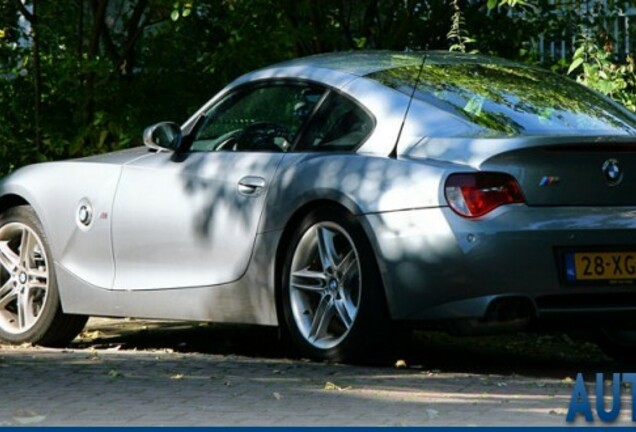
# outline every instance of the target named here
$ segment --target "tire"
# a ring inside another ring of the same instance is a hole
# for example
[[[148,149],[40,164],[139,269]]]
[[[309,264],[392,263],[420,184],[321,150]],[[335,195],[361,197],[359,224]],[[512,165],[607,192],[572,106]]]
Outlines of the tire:
[[[87,320],[86,316],[64,314],[61,307],[54,265],[47,239],[41,224],[34,210],[29,206],[20,206],[9,209],[0,215],[0,339],[11,344],[31,343],[47,346],[65,346],[82,330]]]
[[[632,363],[636,362],[636,330],[634,329],[629,330],[607,329],[603,329],[598,340],[598,345],[604,352],[606,354],[619,362]]]
[[[316,209],[307,215],[293,232],[283,263],[281,287],[281,312],[287,335],[295,349],[303,356],[318,360],[373,363],[393,350],[391,334],[393,329],[380,276],[370,243],[354,216],[334,206]]]

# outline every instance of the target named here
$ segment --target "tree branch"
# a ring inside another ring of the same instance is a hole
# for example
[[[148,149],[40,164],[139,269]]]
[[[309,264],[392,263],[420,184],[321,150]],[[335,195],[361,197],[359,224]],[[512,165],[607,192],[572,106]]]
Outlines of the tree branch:
[[[108,4],[108,0],[98,0],[97,5],[93,7],[93,26],[89,42],[88,53],[88,57],[91,58],[97,54],[97,50],[99,45],[100,36],[102,32],[102,27],[104,27],[104,17],[106,9]]]
[[[123,45],[122,51],[118,67],[122,75],[127,75],[133,68],[133,63],[134,59],[133,55],[135,45],[142,34],[148,20],[143,18],[144,17],[144,13],[148,4],[148,0],[140,0],[136,3],[126,27],[126,39]]]
[[[21,14],[31,23],[33,22],[34,17],[32,13],[27,9],[22,1],[23,0],[16,0],[17,2],[18,8]]]
[[[128,39],[132,39],[133,36],[138,30],[140,22],[148,2],[147,0],[139,0],[135,6],[132,14],[127,24],[126,32]]]

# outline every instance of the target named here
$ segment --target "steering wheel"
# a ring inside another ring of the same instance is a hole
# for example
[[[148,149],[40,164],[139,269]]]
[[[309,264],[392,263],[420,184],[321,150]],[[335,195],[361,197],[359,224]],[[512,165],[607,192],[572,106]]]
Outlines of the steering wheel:
[[[226,150],[235,151],[237,144],[237,140],[243,131],[242,129],[235,129],[224,134],[217,138],[216,142],[220,144],[215,144],[214,151],[222,151]]]
[[[281,147],[274,142],[275,138],[282,138],[289,142],[291,133],[287,128],[278,124],[270,122],[257,122],[244,129],[238,138],[237,146],[235,146],[235,150],[273,151],[284,151]]]

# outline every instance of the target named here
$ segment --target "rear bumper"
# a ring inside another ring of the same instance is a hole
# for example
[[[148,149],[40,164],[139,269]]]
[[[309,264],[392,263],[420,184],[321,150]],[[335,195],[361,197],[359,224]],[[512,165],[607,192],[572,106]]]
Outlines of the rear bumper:
[[[530,307],[532,317],[544,318],[570,315],[614,312],[636,313],[636,285],[569,285],[563,281],[560,252],[564,250],[584,250],[594,247],[608,250],[636,248],[636,207],[528,207],[524,205],[510,205],[499,208],[480,220],[463,219],[448,208],[432,208],[363,215],[363,221],[376,252],[392,317],[397,320],[417,321],[463,319],[486,319],[504,298],[518,299],[524,312]]]

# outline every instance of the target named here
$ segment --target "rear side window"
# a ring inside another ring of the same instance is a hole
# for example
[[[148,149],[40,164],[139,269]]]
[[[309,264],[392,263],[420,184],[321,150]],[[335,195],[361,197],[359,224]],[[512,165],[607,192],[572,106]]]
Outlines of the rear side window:
[[[571,80],[543,70],[529,67],[495,64],[464,63],[460,64],[428,64],[423,67],[415,94],[415,98],[457,115],[493,135],[515,136],[520,135],[572,135],[601,134],[623,135],[636,133],[636,118],[600,95]],[[410,96],[420,71],[420,66],[407,66],[377,72],[366,76]]]
[[[373,129],[374,123],[373,118],[354,102],[347,98],[332,91],[321,105],[318,111],[308,126],[294,150],[299,151],[316,151],[329,152],[352,151],[365,141]]]

